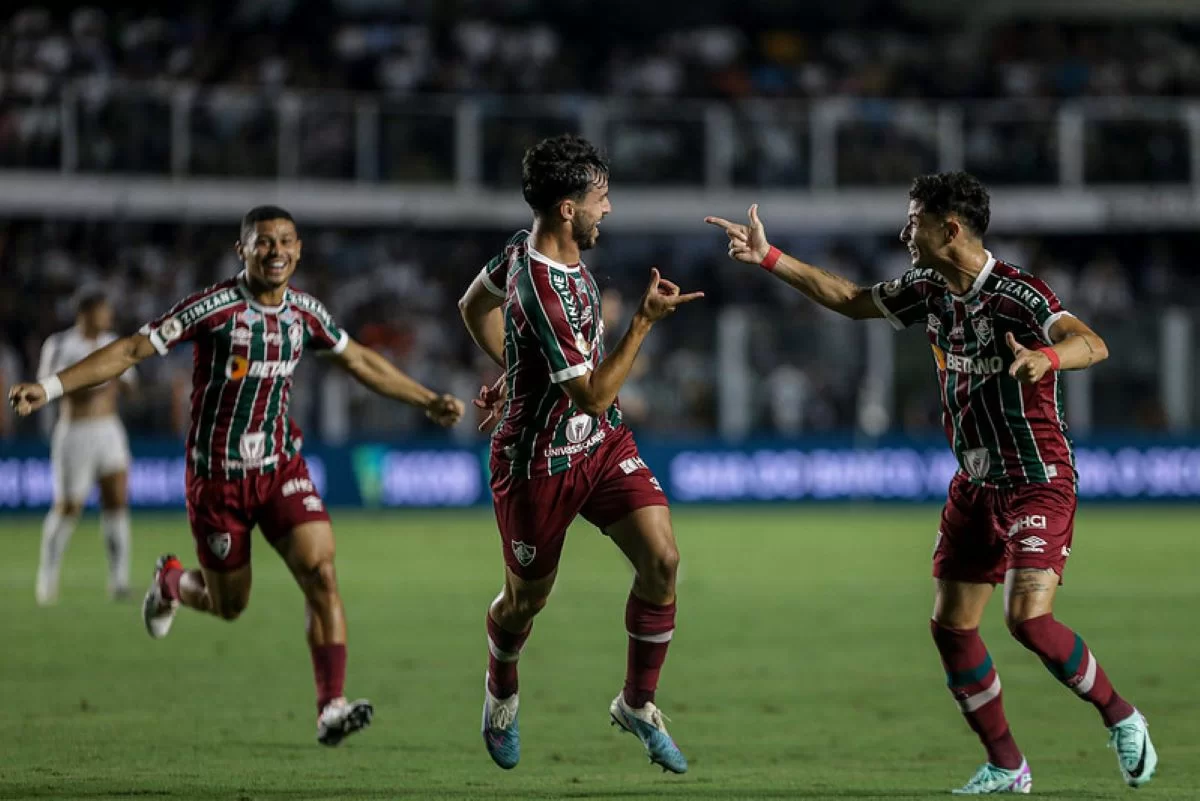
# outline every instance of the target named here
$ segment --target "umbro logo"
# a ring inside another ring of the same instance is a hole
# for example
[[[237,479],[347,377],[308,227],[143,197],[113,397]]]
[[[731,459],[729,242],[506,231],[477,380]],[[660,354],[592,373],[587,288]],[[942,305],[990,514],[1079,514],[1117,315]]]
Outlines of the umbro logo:
[[[1023,552],[1036,553],[1044,553],[1044,546],[1048,545],[1047,541],[1037,536],[1030,536],[1019,541],[1021,546],[1020,550]]]

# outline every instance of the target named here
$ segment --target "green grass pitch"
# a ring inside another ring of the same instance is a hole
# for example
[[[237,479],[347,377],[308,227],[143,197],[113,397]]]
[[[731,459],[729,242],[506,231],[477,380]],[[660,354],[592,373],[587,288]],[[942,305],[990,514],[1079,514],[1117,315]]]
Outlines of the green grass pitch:
[[[312,682],[299,594],[274,553],[255,535],[255,588],[247,613],[233,625],[182,611],[169,639],[151,642],[142,629],[137,605],[103,600],[104,566],[94,516],[84,520],[67,555],[61,602],[53,609],[35,607],[33,589],[40,519],[0,519],[3,654],[0,658],[0,798],[113,799],[559,799],[942,798],[982,762],[981,750],[950,699],[928,631],[931,591],[928,575],[937,511],[930,507],[828,507],[680,509],[675,522],[683,556],[678,627],[658,696],[692,768],[684,777],[664,775],[647,763],[636,740],[609,727],[606,707],[622,684],[625,648],[623,608],[631,572],[615,547],[583,524],[568,539],[558,586],[526,649],[521,668],[523,761],[512,773],[492,766],[478,733],[485,662],[484,611],[502,581],[499,543],[490,513],[336,514],[339,575],[351,625],[347,693],[375,701],[376,725],[337,750],[316,745]],[[1160,773],[1137,798],[1200,799],[1200,697],[1194,682],[1200,661],[1200,524],[1196,509],[1084,507],[1057,615],[1084,635],[1120,691],[1147,713],[1161,756]],[[1033,767],[1035,794],[1057,798],[1128,799],[1097,714],[1058,684],[1005,631],[997,597],[983,631],[1003,679],[1009,720]],[[158,552],[173,549],[195,564],[181,515],[134,516],[136,588],[140,591]]]

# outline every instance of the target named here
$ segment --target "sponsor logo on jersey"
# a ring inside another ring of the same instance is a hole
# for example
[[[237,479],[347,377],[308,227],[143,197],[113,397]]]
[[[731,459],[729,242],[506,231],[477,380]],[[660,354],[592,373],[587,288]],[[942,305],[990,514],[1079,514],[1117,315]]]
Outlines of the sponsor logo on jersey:
[[[993,338],[993,327],[991,321],[988,317],[977,317],[972,319],[972,325],[981,345],[986,346],[990,344]]]
[[[948,334],[949,339],[954,340],[962,340],[964,337],[964,330],[962,324],[955,324],[950,330]]]
[[[292,309],[286,308],[278,315],[278,319],[285,324],[290,324],[296,320],[296,314]]]
[[[536,556],[537,547],[529,545],[522,541],[512,541],[511,546],[512,551],[519,564],[524,567],[530,566]]]
[[[298,478],[290,480],[283,485],[281,492],[283,497],[287,497],[300,492],[310,493],[314,492],[314,486],[310,479],[302,478]]]
[[[619,465],[620,469],[626,474],[631,474],[641,469],[647,469],[647,466],[643,460],[639,457],[634,457],[622,461]]]
[[[232,289],[226,289],[204,298],[183,310],[177,319],[181,325],[180,333],[182,333],[182,328],[190,325],[218,308],[240,301],[240,295]]]
[[[250,307],[241,312],[239,318],[249,326],[250,326],[262,319],[262,315]]]
[[[231,552],[232,544],[232,534],[227,533],[212,533],[207,536],[207,544],[211,552],[220,560],[225,560]]]
[[[580,414],[574,416],[568,420],[565,429],[565,434],[568,441],[572,445],[581,443],[586,439],[591,432],[594,424],[594,420],[591,416],[584,414]]]
[[[227,362],[226,369],[226,377],[231,380],[241,380],[247,378],[284,378],[292,376],[299,362],[298,360],[288,360],[251,361],[244,356],[238,355],[232,355]]]
[[[180,338],[183,332],[183,324],[179,318],[175,317],[168,317],[160,326],[158,330],[159,335],[164,342],[170,343]]]
[[[261,465],[265,455],[266,432],[252,432],[243,435],[238,441],[238,452],[246,468],[253,468]]]
[[[264,340],[266,344],[271,345],[282,346],[283,342],[283,334],[280,332],[271,332],[269,331],[264,333]]]
[[[571,288],[569,278],[557,271],[551,269],[550,274],[551,284],[560,298],[565,310],[568,321],[573,329],[578,330],[581,325],[580,311]]]
[[[606,429],[600,429],[593,434],[586,440],[578,443],[561,446],[549,447],[544,451],[545,456],[549,458],[553,457],[568,456],[576,454],[590,449],[601,442],[607,435]]]
[[[969,475],[974,478],[979,479],[985,478],[988,474],[990,469],[990,452],[985,448],[975,448],[963,452],[962,457],[963,465]]]
[[[317,317],[325,326],[330,328],[334,327],[331,315],[319,301],[308,295],[301,293],[294,293],[289,290],[287,297],[288,302],[293,304],[301,308],[307,312]]]
[[[292,323],[288,328],[288,335],[291,346],[293,350],[299,350],[302,344],[303,338],[303,327],[298,323]]]
[[[577,349],[585,356],[590,356],[593,346],[591,342],[581,333],[577,333],[575,336],[575,344]]]
[[[881,291],[885,297],[894,297],[901,291],[901,279],[897,278],[883,284]]]
[[[944,355],[945,361],[945,369],[950,371],[975,375],[991,375],[1003,372],[1004,368],[1003,360],[1001,356],[983,357],[973,357],[951,353]]]
[[[1047,541],[1037,536],[1029,536],[1019,541],[1021,552],[1034,553],[1044,553],[1045,546],[1048,544]]]
[[[656,476],[650,475],[649,480],[650,484],[659,492],[662,493],[663,491],[660,483]]]
[[[936,332],[940,330],[941,326],[941,321],[937,316],[931,313],[927,317],[927,331],[931,332]]]
[[[321,511],[324,509],[322,499],[314,495],[308,495],[303,498],[302,502],[306,510],[310,512],[316,512]]]
[[[1021,531],[1032,529],[1046,530],[1047,526],[1047,519],[1045,515],[1026,515],[1013,522],[1007,534],[1010,538]]]
[[[253,340],[253,334],[249,328],[235,327],[232,331],[230,335],[231,342],[236,345],[247,345]]]

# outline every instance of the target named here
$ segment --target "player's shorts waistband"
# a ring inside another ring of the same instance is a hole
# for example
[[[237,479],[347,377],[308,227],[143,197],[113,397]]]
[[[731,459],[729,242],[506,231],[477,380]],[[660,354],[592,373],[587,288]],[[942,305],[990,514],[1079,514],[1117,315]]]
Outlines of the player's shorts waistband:
[[[79,419],[59,419],[54,426],[54,431],[64,433],[68,431],[78,432],[116,427],[123,430],[124,426],[119,416],[113,414]]]
[[[210,461],[194,458],[190,461],[192,468],[199,474],[213,475],[219,473],[234,471],[245,473],[264,472],[272,472],[279,464],[288,461],[279,454],[273,454],[262,459],[251,462],[242,460],[222,460]]]

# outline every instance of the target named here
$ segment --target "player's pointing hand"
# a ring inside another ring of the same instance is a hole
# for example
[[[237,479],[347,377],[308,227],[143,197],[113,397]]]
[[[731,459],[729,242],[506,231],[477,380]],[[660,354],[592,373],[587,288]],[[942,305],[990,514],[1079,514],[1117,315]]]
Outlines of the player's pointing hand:
[[[675,311],[678,306],[704,297],[704,292],[697,292],[682,294],[680,288],[672,282],[662,277],[656,268],[651,269],[651,281],[640,303],[638,314],[651,323],[657,322]]]
[[[14,411],[21,417],[27,416],[46,405],[47,397],[44,388],[38,383],[21,383],[12,387],[9,393],[9,402]]]
[[[1052,367],[1050,359],[1039,350],[1034,350],[1026,348],[1020,344],[1012,333],[1008,332],[1006,336],[1007,343],[1012,350],[1015,358],[1009,370],[1009,375],[1022,383],[1033,384],[1041,380]]]
[[[766,238],[764,227],[758,216],[758,207],[755,203],[748,209],[748,224],[744,225],[733,223],[720,217],[710,216],[705,218],[705,222],[721,228],[725,231],[729,239],[728,255],[735,260],[750,264],[760,264],[766,257],[770,248]]]
[[[425,407],[427,417],[443,427],[453,427],[461,418],[465,409],[463,402],[452,395],[446,394],[437,397],[430,401]]]

